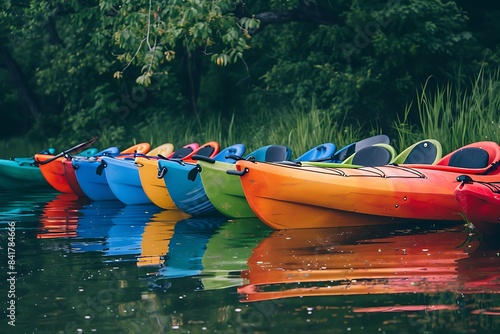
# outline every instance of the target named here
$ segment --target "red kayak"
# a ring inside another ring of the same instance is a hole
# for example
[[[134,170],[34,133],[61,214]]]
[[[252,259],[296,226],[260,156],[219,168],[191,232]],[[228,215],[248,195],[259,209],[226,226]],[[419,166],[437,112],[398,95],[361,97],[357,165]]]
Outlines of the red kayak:
[[[457,201],[460,205],[465,216],[478,230],[485,235],[495,235],[500,234],[500,176],[498,176],[496,182],[482,182],[473,180],[470,176],[459,176],[459,180],[463,182],[456,187],[454,193]]]

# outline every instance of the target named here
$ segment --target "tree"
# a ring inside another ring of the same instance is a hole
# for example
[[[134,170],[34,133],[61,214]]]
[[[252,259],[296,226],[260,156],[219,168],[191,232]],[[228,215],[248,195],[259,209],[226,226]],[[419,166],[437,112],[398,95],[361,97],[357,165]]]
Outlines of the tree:
[[[498,67],[500,52],[487,36],[499,36],[500,28],[495,20],[500,4],[491,4],[487,7],[471,6],[465,1],[393,0],[279,0],[246,2],[231,0],[139,0],[129,1],[107,0],[9,0],[0,5],[0,20],[4,54],[17,63],[18,73],[24,74],[23,85],[4,90],[0,102],[11,105],[15,90],[23,97],[25,114],[35,124],[31,131],[44,136],[56,133],[62,137],[98,134],[108,142],[125,141],[140,127],[146,127],[151,116],[187,114],[191,116],[221,112],[225,115],[258,113],[262,109],[295,108],[309,110],[311,103],[332,114],[332,122],[379,124],[387,128],[413,97],[418,88],[431,76],[438,81],[454,80],[457,71],[466,76],[482,66]],[[2,77],[14,78],[4,55]]]
[[[308,0],[292,1],[257,1],[250,3],[226,0],[210,1],[191,1],[172,0],[164,2],[145,1],[122,7],[123,27],[116,32],[116,40],[122,51],[119,58],[142,66],[142,71],[136,82],[147,85],[153,76],[166,74],[179,53],[188,70],[191,89],[191,104],[195,112],[199,94],[205,57],[222,67],[240,62],[246,67],[248,76],[260,78],[252,81],[251,90],[245,90],[241,100],[254,105],[278,108],[289,103],[295,106],[306,106],[314,95],[319,107],[335,111],[340,116],[353,120],[360,119],[391,124],[393,118],[413,96],[418,86],[430,76],[435,76],[442,80],[449,80],[460,66],[466,71],[475,66],[483,54],[472,54],[471,50],[484,47],[467,28],[467,14],[453,1],[402,0],[396,1],[339,0],[335,1]],[[135,16],[133,20],[124,17]]]

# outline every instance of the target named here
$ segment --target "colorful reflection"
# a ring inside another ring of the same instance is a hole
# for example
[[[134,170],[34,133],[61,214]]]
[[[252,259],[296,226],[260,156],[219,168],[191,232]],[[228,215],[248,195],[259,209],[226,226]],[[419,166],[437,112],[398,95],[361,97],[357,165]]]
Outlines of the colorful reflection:
[[[165,278],[176,278],[192,276],[200,274],[203,268],[202,261],[205,252],[207,248],[207,242],[214,234],[217,229],[225,222],[225,218],[219,217],[206,217],[204,218],[190,218],[180,221],[175,224],[174,231],[167,250],[163,266],[159,271],[159,275]]]
[[[179,210],[164,210],[156,214],[155,213],[146,225],[142,234],[141,253],[138,257],[137,266],[158,266],[162,265],[166,254],[168,251],[170,242],[173,236],[175,227],[178,221],[191,217]]]
[[[480,241],[476,238],[472,238],[462,225],[450,228],[428,229],[424,232],[418,229],[409,229],[397,230],[383,227],[289,230],[274,232],[257,246],[248,260],[249,269],[242,272],[242,277],[248,280],[248,283],[238,288],[244,302],[260,301],[294,297],[317,296],[418,293],[435,293],[441,291],[453,291],[459,293],[467,293],[488,290],[496,293],[500,292],[500,257],[493,251],[487,256],[488,260],[480,262],[475,259],[480,251]],[[477,268],[470,269],[472,260]]]
[[[76,237],[79,218],[79,211],[89,201],[79,198],[78,195],[71,193],[59,193],[54,199],[49,201],[45,204],[39,217],[40,226],[36,237],[42,239],[47,238],[69,238]]]
[[[206,245],[206,249],[203,255],[202,262],[201,280],[204,290],[220,289],[242,285],[245,282],[241,276],[241,271],[248,269],[247,260],[251,255],[253,250],[261,240],[270,234],[273,230],[256,218],[242,219],[230,220],[220,226],[214,234],[208,241]]]
[[[124,204],[118,201],[92,201],[92,202],[80,209],[80,215],[77,228],[77,235],[71,242],[71,250],[73,253],[92,252],[105,252],[108,248],[108,244],[107,240],[109,236],[109,231],[114,224],[112,219],[124,208]]]

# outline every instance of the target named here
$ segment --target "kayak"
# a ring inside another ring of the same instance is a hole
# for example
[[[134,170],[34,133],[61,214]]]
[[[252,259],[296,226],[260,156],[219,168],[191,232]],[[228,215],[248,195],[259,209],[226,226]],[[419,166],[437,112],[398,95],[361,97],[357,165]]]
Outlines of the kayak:
[[[204,188],[210,201],[219,212],[230,218],[246,218],[257,217],[249,205],[245,196],[239,180],[232,175],[236,169],[235,164],[215,163],[208,163],[203,161],[199,161],[202,170],[201,176]],[[338,163],[352,162],[353,154],[360,150],[367,149],[374,145],[381,145],[381,149],[387,151],[388,155],[385,162],[389,162],[395,157],[396,153],[394,149],[388,145],[390,139],[385,135],[376,135],[348,145],[336,151],[336,145],[332,143],[324,143],[312,148],[292,161],[296,162],[315,161],[320,164],[333,162]],[[287,151],[277,154],[278,151],[269,154],[268,149],[278,150],[272,145],[268,145],[257,150],[248,155],[243,159],[248,159],[265,162],[271,162],[288,161],[291,157],[291,150],[285,147]]]
[[[178,209],[192,216],[211,214],[217,212],[206,195],[200,177],[196,175],[200,172],[192,159],[181,160],[169,159],[160,159],[158,162],[159,177],[163,180],[170,197]],[[232,154],[239,155],[245,151],[245,146],[241,144],[236,144],[228,147],[221,151],[218,142],[212,142],[205,144],[212,149],[200,149],[191,156],[204,157],[216,160],[229,162],[234,161],[231,157]]]
[[[220,213],[230,218],[244,218],[255,217],[255,215],[249,206],[245,197],[238,178],[231,175],[227,174],[227,170],[236,170],[235,164],[228,162],[203,159],[199,156],[197,162],[201,170],[200,175],[203,188],[208,199],[214,208]],[[280,145],[267,145],[256,150],[245,156],[244,159],[251,159],[257,161],[277,161],[290,160],[292,153],[291,149],[286,146]],[[326,156],[331,156],[330,151],[326,151]]]
[[[62,161],[68,157],[77,153],[81,156],[91,156],[98,152],[98,149],[94,148],[88,148],[97,140],[97,136],[70,148],[65,150],[56,155],[50,154],[46,152],[39,153],[34,155],[35,164],[38,165],[43,176],[50,185],[59,192],[66,193],[74,193],[64,177],[64,173],[62,165]]]
[[[142,188],[139,176],[138,167],[135,162],[135,158],[138,156],[142,156],[156,158],[159,156],[169,156],[173,151],[173,145],[169,143],[166,143],[155,148],[147,153],[139,155],[135,154],[130,157],[126,157],[122,159],[117,159],[114,157],[102,157],[101,160],[102,165],[106,171],[106,179],[109,187],[114,196],[123,203],[127,205],[152,204]]]
[[[245,196],[252,210],[263,222],[276,229],[369,225],[378,224],[380,220],[373,217],[390,217],[386,222],[421,220],[463,221],[460,208],[454,196],[454,189],[458,186],[457,176],[464,174],[473,174],[478,181],[491,181],[498,178],[500,171],[497,166],[500,162],[500,146],[493,142],[480,142],[467,145],[445,156],[434,165],[415,164],[368,167],[326,167],[272,163],[255,162],[244,160],[237,161],[236,166]]]
[[[391,145],[383,143],[376,143],[370,146],[363,147],[339,163],[311,161],[304,161],[307,165],[325,167],[350,167],[373,166],[380,166],[389,164],[393,164],[397,165],[402,164],[406,165],[411,164],[418,164],[433,165],[437,164],[442,157],[442,147],[439,141],[432,139],[426,139],[415,143],[408,147],[398,154]]]
[[[459,204],[466,219],[472,223],[477,230],[487,237],[492,236],[498,236],[500,233],[500,176],[497,176],[495,182],[480,182],[466,175],[458,177],[461,182],[456,188],[454,192],[456,199]]]
[[[390,145],[390,138],[386,135],[382,134],[369,137],[363,139],[349,144],[343,147],[336,151],[331,157],[327,157],[322,159],[317,159],[318,161],[320,160],[324,162],[338,163],[343,161],[352,156],[356,152],[366,147],[370,147],[376,144],[383,144]],[[300,161],[311,161],[306,159]]]
[[[41,154],[36,154],[35,159],[39,166],[41,172],[44,177],[49,184],[55,189],[60,192],[65,193],[74,193],[73,189],[70,186],[65,176],[63,166],[63,161],[67,159],[66,157],[62,156],[55,158],[55,155]],[[90,157],[94,155],[98,152],[98,148],[92,148],[83,151],[79,153],[79,156],[86,157]],[[40,164],[45,162],[47,164]]]
[[[163,179],[158,178],[158,159],[142,157],[136,157],[135,162],[138,167],[139,174],[141,185],[146,195],[152,203],[163,209],[177,209],[169,194]],[[165,158],[170,159],[181,159],[198,149],[200,145],[197,143],[192,143],[184,146]]]
[[[50,187],[50,184],[46,180],[40,170],[33,157],[16,157],[18,158],[0,159],[0,188],[15,189],[22,187]],[[45,154],[55,154],[55,148],[49,148],[49,149],[39,152]]]
[[[94,158],[86,159],[72,158],[72,165],[75,172],[78,183],[85,196],[95,201],[112,200],[118,200],[111,190],[108,184],[106,176],[106,171],[99,156]],[[146,154],[150,149],[150,144],[145,142],[143,143],[135,144],[124,150],[117,156],[115,156],[115,159],[131,159],[136,154]]]
[[[85,193],[84,193],[79,184],[76,176],[76,172],[73,166],[73,157],[69,157],[63,160],[62,159],[62,164],[65,178],[73,192],[80,197],[86,197]],[[77,159],[95,159],[104,155],[115,155],[119,154],[119,149],[116,147],[110,147],[97,153],[89,157],[82,156]]]

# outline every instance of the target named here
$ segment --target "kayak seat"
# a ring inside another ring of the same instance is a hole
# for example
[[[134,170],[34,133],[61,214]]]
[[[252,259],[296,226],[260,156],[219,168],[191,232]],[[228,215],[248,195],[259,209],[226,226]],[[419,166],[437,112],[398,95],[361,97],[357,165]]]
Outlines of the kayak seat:
[[[246,149],[245,145],[241,144],[234,144],[224,149],[217,154],[213,159],[213,160],[218,161],[231,163],[235,163],[237,161],[232,157],[241,157],[244,153]]]
[[[332,143],[324,143],[317,146],[307,151],[293,161],[323,161],[331,159],[336,150],[336,145]]]
[[[265,154],[265,158],[264,161],[267,162],[272,162],[285,161],[290,159],[291,153],[290,149],[286,146],[278,145],[270,145],[267,149]]]
[[[435,164],[442,156],[442,147],[440,143],[436,140],[432,139],[427,139],[418,142],[412,145],[403,151],[394,159],[393,164]]]
[[[190,147],[183,147],[174,151],[174,153],[168,158],[175,159],[180,159],[186,156],[192,152],[193,152],[193,149]]]
[[[215,148],[209,145],[206,146],[198,150],[197,155],[205,156],[209,157],[214,153],[215,149]]]
[[[484,168],[488,166],[489,156],[487,151],[481,148],[477,147],[471,147],[469,148],[464,148],[454,153],[450,158],[449,162],[449,166],[467,168]]]
[[[379,144],[385,144],[389,145],[391,139],[386,135],[375,135],[350,144],[336,151],[332,158],[325,162],[341,163],[352,156],[356,152],[366,147],[367,147]]]
[[[349,164],[361,166],[379,166],[386,165],[390,163],[395,159],[396,153],[395,149],[391,146],[387,144],[374,144],[373,146],[369,146],[362,149],[356,152],[344,161],[343,164]]]

